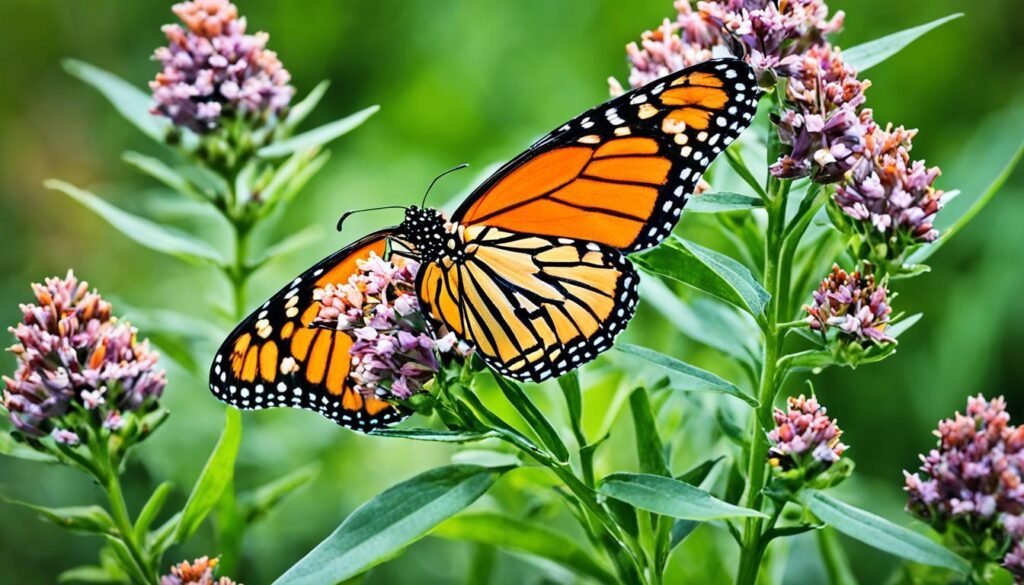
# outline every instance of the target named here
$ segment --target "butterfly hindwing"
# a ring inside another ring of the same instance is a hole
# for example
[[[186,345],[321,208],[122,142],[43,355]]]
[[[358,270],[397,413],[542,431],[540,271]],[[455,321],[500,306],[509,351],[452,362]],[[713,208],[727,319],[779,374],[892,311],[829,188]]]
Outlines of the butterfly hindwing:
[[[747,127],[755,114],[759,93],[751,68],[739,59],[711,60],[669,75],[581,114],[535,143],[530,149],[500,169],[469,196],[452,218],[465,225],[487,225],[511,231],[597,242],[629,253],[653,247],[670,235],[690,194],[713,159]]]
[[[422,309],[474,347],[477,355],[498,372],[515,379],[537,381],[563,374],[592,359],[610,347],[614,338],[626,325],[634,313],[637,302],[637,276],[631,264],[618,250],[595,242],[522,234],[484,226],[470,226],[463,231],[465,256],[458,261],[425,264],[419,273],[417,287]]]
[[[329,256],[299,276],[273,296],[251,315],[241,322],[218,350],[210,374],[210,390],[223,401],[242,410],[284,406],[313,410],[348,428],[365,432],[398,422],[409,415],[407,411],[387,402],[363,396],[354,390],[349,378],[351,338],[344,332],[310,326],[319,312],[319,304],[313,297],[313,292],[329,283],[342,284],[357,270],[356,260],[368,257],[371,251],[385,256],[389,232],[378,232],[362,239]]]

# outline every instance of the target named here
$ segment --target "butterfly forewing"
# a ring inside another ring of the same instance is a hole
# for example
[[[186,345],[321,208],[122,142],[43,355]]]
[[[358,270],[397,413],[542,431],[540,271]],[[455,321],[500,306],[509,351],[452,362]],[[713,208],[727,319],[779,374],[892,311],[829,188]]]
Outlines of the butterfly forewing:
[[[352,357],[349,352],[352,341],[347,333],[311,326],[321,307],[313,297],[313,292],[329,283],[342,284],[357,270],[356,259],[367,258],[372,251],[383,257],[386,252],[388,232],[378,232],[350,245],[320,262],[293,280],[237,326],[216,354],[210,375],[210,390],[223,401],[242,410],[284,406],[313,410],[348,428],[365,432],[398,422],[409,415],[407,411],[387,402],[364,396],[354,390],[349,375]]]
[[[751,68],[735,58],[709,61],[669,75],[581,114],[546,136],[483,183],[456,212],[453,219],[466,225],[481,224],[518,232],[599,242],[627,253],[651,248],[665,239],[677,223],[687,199],[711,161],[749,125],[755,113],[759,94]]]

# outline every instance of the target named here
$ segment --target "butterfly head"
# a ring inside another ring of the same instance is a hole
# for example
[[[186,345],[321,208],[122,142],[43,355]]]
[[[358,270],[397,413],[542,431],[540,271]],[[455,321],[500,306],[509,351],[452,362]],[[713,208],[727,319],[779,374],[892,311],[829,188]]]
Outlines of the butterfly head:
[[[423,258],[429,260],[437,259],[443,255],[451,237],[451,224],[440,210],[427,207],[410,206],[406,210],[404,220],[396,230],[396,235],[406,243],[418,254]]]

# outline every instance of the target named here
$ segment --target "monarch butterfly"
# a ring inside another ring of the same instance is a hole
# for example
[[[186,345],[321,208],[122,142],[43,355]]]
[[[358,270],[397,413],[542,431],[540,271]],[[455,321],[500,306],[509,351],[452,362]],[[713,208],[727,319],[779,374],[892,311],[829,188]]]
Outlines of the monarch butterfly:
[[[625,255],[656,246],[670,234],[704,169],[748,126],[755,113],[759,94],[751,68],[739,59],[716,59],[679,71],[592,108],[548,134],[481,184],[449,219],[438,210],[416,206],[406,207],[404,221],[396,227],[373,233],[327,257],[288,284],[236,327],[215,356],[209,386],[218,398],[242,409],[289,406],[315,410],[344,426],[365,432],[400,421],[409,413],[399,405],[354,391],[350,376],[352,339],[344,332],[310,326],[320,309],[313,292],[331,283],[344,283],[355,272],[357,259],[387,254],[391,241],[400,244],[421,264],[415,287],[422,312],[472,346],[485,363],[503,375],[520,380],[539,381],[568,372],[608,349],[636,309],[638,275]]]

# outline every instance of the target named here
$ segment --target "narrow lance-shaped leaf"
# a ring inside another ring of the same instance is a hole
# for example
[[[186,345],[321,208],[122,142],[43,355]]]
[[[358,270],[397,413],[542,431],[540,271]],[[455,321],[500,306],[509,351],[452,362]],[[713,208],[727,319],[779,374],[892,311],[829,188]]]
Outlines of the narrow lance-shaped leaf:
[[[317,106],[331,84],[327,79],[317,84],[309,94],[298,103],[291,107],[284,122],[284,126],[289,129],[293,129],[305,119]]]
[[[709,213],[717,213],[747,210],[765,206],[760,198],[729,192],[713,192],[690,196],[685,208],[686,212]]]
[[[490,512],[460,514],[446,521],[435,529],[432,535],[453,540],[459,540],[493,545],[501,549],[530,554],[559,564],[583,576],[589,576],[602,583],[614,583],[616,579],[603,564],[593,557],[573,540],[567,536],[543,526],[526,522],[512,517]]]
[[[150,249],[180,258],[193,263],[208,263],[222,265],[226,262],[222,255],[208,244],[189,235],[157,224],[149,220],[124,211],[91,193],[59,180],[49,180],[44,183],[46,187],[64,193],[98,215],[113,227],[134,241]]]
[[[862,72],[896,54],[917,39],[938,26],[961,17],[963,13],[956,13],[919,26],[904,30],[851,48],[843,51],[843,60],[857,71]]]
[[[647,474],[615,473],[604,478],[599,489],[600,493],[648,511],[677,518],[696,520],[708,520],[735,517],[767,517],[758,511],[733,505],[716,498],[708,492],[676,479]]]
[[[316,478],[319,472],[319,465],[313,464],[298,469],[284,476],[239,496],[238,508],[246,523],[252,523],[264,516],[288,496],[306,486]]]
[[[752,362],[757,359],[758,351],[757,344],[760,334],[755,322],[745,313],[736,310],[730,305],[713,298],[701,298],[686,302],[680,299],[676,295],[662,280],[655,278],[643,278],[640,283],[639,288],[641,299],[657,310],[676,327],[679,333],[707,346],[747,362]]]
[[[536,433],[543,443],[558,460],[565,462],[569,459],[568,449],[545,415],[540,411],[519,385],[512,382],[494,372],[494,378],[506,398],[517,410]]]
[[[696,465],[679,476],[676,479],[687,483],[696,487],[700,486],[723,457],[719,456]],[[673,549],[677,546],[695,530],[699,527],[702,521],[685,519],[676,519],[671,528],[669,544],[669,550]]]
[[[755,407],[759,404],[756,399],[748,395],[733,384],[708,371],[693,366],[675,358],[650,349],[634,345],[620,343],[615,346],[618,351],[636,356],[670,371],[677,382],[673,387],[689,391],[702,391],[722,393],[738,398],[750,405]]]
[[[358,508],[328,537],[275,581],[275,585],[328,585],[340,583],[363,572],[390,557],[408,545],[422,537],[440,523],[468,506],[488,490],[504,471],[500,469],[468,465],[451,465],[430,470],[389,488]]]
[[[499,437],[499,433],[492,431],[483,432],[477,431],[459,431],[439,430],[423,428],[382,428],[371,431],[370,435],[377,436],[433,442],[454,443],[463,443],[476,442],[488,439]]]
[[[202,471],[184,508],[175,533],[175,541],[180,542],[187,540],[198,528],[217,502],[233,478],[235,463],[241,439],[241,414],[239,410],[229,407],[226,412],[225,423],[221,436]]]
[[[150,113],[152,97],[114,74],[84,62],[72,59],[65,59],[62,63],[66,71],[94,88],[104,95],[123,117],[155,141],[162,142],[170,127],[170,122]]]
[[[317,224],[313,224],[265,248],[262,253],[257,254],[254,258],[249,260],[248,264],[254,267],[261,266],[265,263],[285,255],[290,254],[303,248],[319,240],[323,235],[323,227]]]
[[[262,148],[258,151],[258,155],[264,158],[275,158],[288,155],[295,152],[321,146],[349,132],[359,126],[380,109],[376,104],[346,117]]]
[[[963,215],[958,218],[936,241],[922,246],[912,254],[908,261],[912,264],[918,264],[924,262],[946,243],[960,230],[965,226],[992,200],[1012,174],[1024,155],[1024,144],[1020,144],[1003,169],[974,202]]]
[[[806,489],[801,495],[802,501],[815,516],[841,533],[882,551],[922,564],[947,568],[965,574],[971,569],[965,560],[946,548],[917,533],[892,523],[883,518],[835,499],[821,492]]]
[[[574,435],[579,443],[580,448],[585,447],[585,436],[582,425],[582,392],[579,380],[579,375],[577,370],[573,370],[568,373],[563,375],[558,378],[558,383],[564,395],[569,416]]]
[[[664,456],[664,448],[657,431],[656,422],[652,412],[646,388],[640,387],[634,390],[630,397],[630,403],[636,438],[636,445],[639,469],[643,473],[669,477],[670,471]]]
[[[649,252],[630,256],[632,260],[647,272],[673,279],[718,297],[748,311],[757,318],[762,314],[770,296],[761,286],[746,267],[729,257],[678,237],[673,237]]]
[[[187,178],[157,158],[144,155],[136,152],[128,151],[122,155],[123,160],[131,166],[161,182],[165,185],[184,195],[200,201],[209,202],[208,198],[196,189]]]
[[[23,507],[38,513],[43,518],[56,525],[71,531],[91,533],[114,533],[114,523],[106,510],[97,505],[54,508],[36,505],[0,496],[0,500],[6,503]]]

